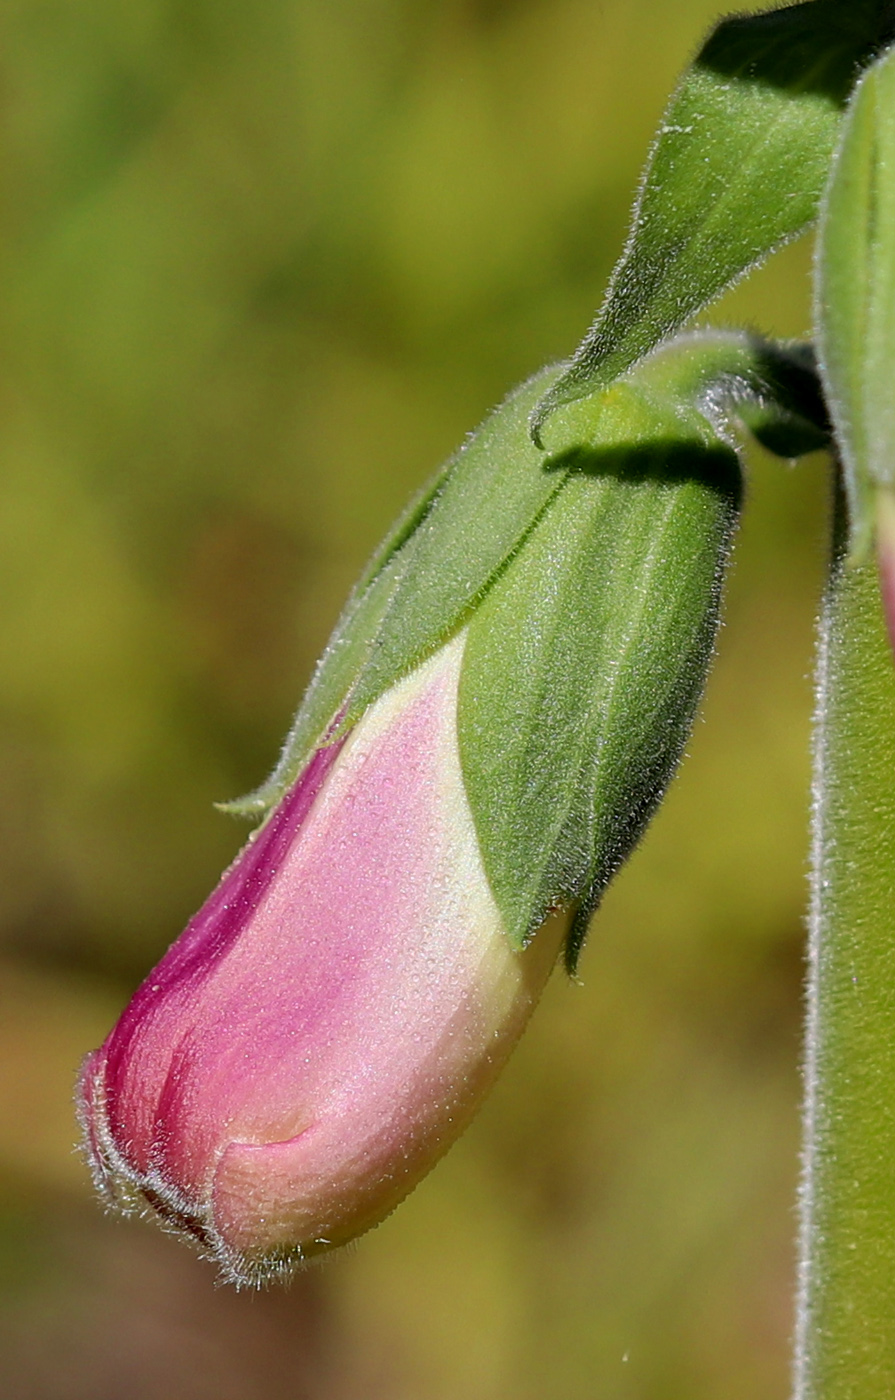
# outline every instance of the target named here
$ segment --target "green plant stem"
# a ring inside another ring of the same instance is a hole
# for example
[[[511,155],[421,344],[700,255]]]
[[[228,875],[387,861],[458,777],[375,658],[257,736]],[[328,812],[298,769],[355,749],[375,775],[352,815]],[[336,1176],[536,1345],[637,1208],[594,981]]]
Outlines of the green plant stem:
[[[841,490],[835,508],[833,556],[821,627],[817,701],[814,794],[814,845],[806,1063],[805,1133],[799,1311],[796,1348],[796,1400],[891,1400],[895,1393],[895,669],[885,634],[874,563],[852,568],[844,564],[845,520]]]

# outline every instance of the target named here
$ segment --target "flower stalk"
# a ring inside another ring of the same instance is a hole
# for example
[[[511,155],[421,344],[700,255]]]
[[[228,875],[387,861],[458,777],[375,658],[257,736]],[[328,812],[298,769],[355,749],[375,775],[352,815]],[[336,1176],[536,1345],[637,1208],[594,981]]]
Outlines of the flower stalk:
[[[887,639],[873,557],[857,568],[846,563],[849,530],[842,490],[837,493],[833,560],[822,614],[817,687],[807,1033],[805,1073],[805,1118],[795,1400],[890,1400],[895,1391],[895,1098],[895,938],[895,671]]]

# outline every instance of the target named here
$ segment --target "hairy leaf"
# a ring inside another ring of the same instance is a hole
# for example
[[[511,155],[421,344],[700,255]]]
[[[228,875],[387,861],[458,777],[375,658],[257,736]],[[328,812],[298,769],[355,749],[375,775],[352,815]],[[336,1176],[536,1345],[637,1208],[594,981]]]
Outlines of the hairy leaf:
[[[879,0],[813,0],[758,15],[726,19],[714,30],[680,84],[660,125],[635,208],[628,243],[613,275],[603,308],[563,377],[547,393],[533,414],[532,431],[538,442],[554,409],[605,387],[776,248],[797,235],[815,219],[847,99],[861,65],[869,59],[891,29],[891,6]],[[567,441],[562,414],[549,430],[549,443],[557,450]]]

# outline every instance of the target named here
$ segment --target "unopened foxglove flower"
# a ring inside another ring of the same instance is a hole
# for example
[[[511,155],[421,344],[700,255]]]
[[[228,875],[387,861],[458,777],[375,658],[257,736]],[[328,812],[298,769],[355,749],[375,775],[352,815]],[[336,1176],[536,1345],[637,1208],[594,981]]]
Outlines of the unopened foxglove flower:
[[[148,1201],[165,1220],[196,1236],[237,1280],[263,1276],[288,1261],[342,1244],[387,1213],[463,1126],[513,1044],[555,960],[565,921],[555,914],[523,953],[511,948],[484,872],[459,767],[456,733],[456,695],[464,644],[462,633],[373,705],[346,740],[320,751],[135,998],[103,1048],[88,1059],[83,1075],[85,1120],[99,1181],[123,1205]]]
[[[718,334],[684,338],[655,354],[591,403],[576,404],[565,429],[579,445],[554,459],[531,444],[529,412],[559,371],[546,371],[498,409],[398,525],[360,583],[315,676],[275,774],[265,787],[237,807],[264,820],[208,901],[142,985],[104,1044],[83,1065],[79,1099],[87,1149],[100,1191],[122,1209],[151,1209],[165,1225],[192,1237],[234,1282],[263,1282],[351,1239],[388,1214],[464,1127],[518,1037],[561,950],[574,968],[590,914],[660,798],[685,742],[713,643],[724,564],[740,498],[739,465],[729,432],[733,404],[746,398],[761,417],[772,355],[745,338]]]

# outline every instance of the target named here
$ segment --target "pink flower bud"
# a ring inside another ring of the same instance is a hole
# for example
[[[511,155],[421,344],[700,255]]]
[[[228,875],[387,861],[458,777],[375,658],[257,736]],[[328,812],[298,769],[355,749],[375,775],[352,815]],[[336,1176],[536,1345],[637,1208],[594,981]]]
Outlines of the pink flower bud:
[[[234,1282],[262,1282],[355,1237],[388,1214],[463,1129],[516,1040],[547,978],[569,924],[564,914],[553,915],[524,953],[512,949],[485,876],[461,774],[457,741],[457,688],[464,643],[462,634],[371,706],[347,739],[319,750],[263,828],[250,840],[211,897],[138,991],[102,1048],[88,1057],[81,1075],[81,1113],[95,1178],[108,1199],[125,1210],[151,1206],[165,1222],[193,1236]]]

